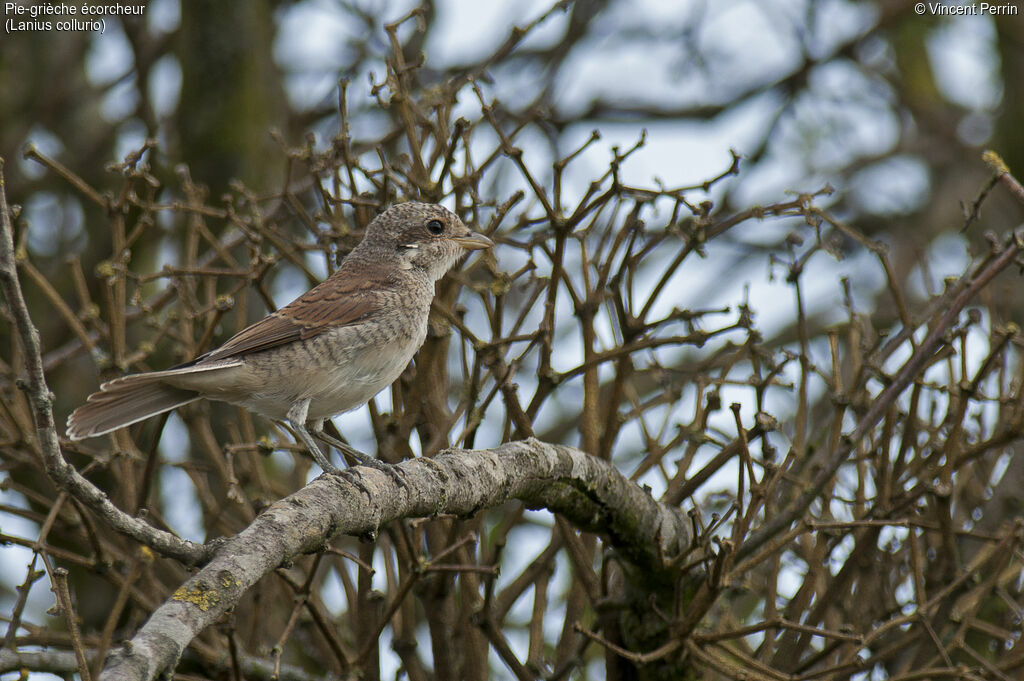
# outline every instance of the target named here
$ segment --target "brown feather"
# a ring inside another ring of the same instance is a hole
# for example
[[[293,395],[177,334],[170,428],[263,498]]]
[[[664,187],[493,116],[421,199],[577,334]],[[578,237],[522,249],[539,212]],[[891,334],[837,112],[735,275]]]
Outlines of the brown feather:
[[[204,362],[264,351],[292,342],[312,338],[331,329],[367,320],[382,307],[378,293],[382,290],[393,288],[394,283],[389,275],[390,268],[361,262],[358,274],[351,267],[340,269],[323,282],[284,307],[248,327],[226,341],[223,345],[198,359]]]
[[[90,395],[87,402],[72,413],[68,420],[67,433],[71,439],[76,440],[103,434],[186,404],[201,397],[196,392],[175,388],[161,383],[150,375],[133,375],[105,383],[99,392]]]

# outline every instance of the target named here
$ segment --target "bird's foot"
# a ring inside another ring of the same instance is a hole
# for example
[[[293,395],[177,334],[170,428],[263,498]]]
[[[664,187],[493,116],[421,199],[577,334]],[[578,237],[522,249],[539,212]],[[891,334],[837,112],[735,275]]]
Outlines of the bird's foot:
[[[384,472],[395,481],[398,486],[408,490],[408,486],[395,465],[383,461],[371,455],[363,453],[348,444],[325,433],[321,428],[314,431],[320,440],[337,449],[344,455],[348,455],[359,464]]]
[[[332,475],[337,475],[343,473],[346,469],[339,468],[335,466],[327,460],[323,459],[324,460],[317,460],[317,464],[320,466],[324,473]]]
[[[336,474],[338,477],[346,480],[355,486],[371,500],[373,499],[373,495],[368,487],[363,483],[360,475],[351,468],[337,470]]]
[[[380,460],[373,456],[360,453],[354,453],[353,455],[360,465],[364,465],[375,469],[385,473],[400,487],[408,491],[408,486],[400,470],[397,465],[388,463]]]

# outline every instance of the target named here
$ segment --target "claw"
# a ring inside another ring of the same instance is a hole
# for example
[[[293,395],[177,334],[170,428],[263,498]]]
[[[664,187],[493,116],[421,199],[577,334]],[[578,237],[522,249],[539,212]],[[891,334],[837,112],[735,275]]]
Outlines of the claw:
[[[343,442],[323,432],[321,423],[321,428],[314,427],[314,435],[323,442],[350,456],[360,464],[386,473],[399,487],[408,491],[409,487],[395,465],[382,461],[374,456],[363,453]]]

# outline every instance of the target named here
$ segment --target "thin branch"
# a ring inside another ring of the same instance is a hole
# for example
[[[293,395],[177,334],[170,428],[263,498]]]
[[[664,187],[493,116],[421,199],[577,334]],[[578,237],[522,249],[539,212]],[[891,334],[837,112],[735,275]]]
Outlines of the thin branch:
[[[30,317],[17,274],[17,257],[14,246],[14,229],[7,200],[2,158],[0,158],[0,286],[4,293],[25,358],[27,378],[26,388],[34,415],[35,430],[47,472],[57,485],[100,516],[112,528],[137,540],[164,555],[175,558],[189,565],[201,564],[211,556],[212,548],[178,538],[170,533],[159,530],[125,513],[116,507],[102,491],[86,479],[64,459],[57,437],[53,411],[53,396],[46,383],[43,369],[38,332]]]

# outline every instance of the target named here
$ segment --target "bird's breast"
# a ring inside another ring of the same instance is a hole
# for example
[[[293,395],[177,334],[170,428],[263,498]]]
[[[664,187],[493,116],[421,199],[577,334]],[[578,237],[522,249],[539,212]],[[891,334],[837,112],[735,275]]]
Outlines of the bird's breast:
[[[413,315],[386,314],[374,318],[371,323],[342,326],[306,340],[245,357],[245,371],[250,378],[252,389],[244,398],[242,406],[272,418],[283,419],[291,405],[302,399],[310,399],[309,420],[318,420],[358,408],[397,379],[424,341],[427,328],[427,314]]]

